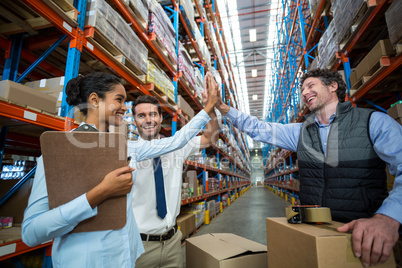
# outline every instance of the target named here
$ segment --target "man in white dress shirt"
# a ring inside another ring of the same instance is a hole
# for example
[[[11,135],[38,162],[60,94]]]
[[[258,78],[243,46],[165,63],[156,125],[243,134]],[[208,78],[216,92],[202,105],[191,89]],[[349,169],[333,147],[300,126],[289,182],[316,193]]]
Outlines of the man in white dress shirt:
[[[155,176],[158,172],[154,159],[142,161],[137,163],[137,178],[133,188],[133,209],[135,217],[141,236],[145,250],[145,252],[137,259],[135,267],[140,268],[167,267],[183,267],[181,244],[182,232],[177,229],[176,218],[180,212],[183,165],[184,161],[190,156],[198,153],[205,148],[216,142],[219,136],[219,128],[215,113],[213,110],[209,115],[211,119],[205,127],[204,135],[195,137],[188,142],[183,148],[160,157],[163,173],[163,181],[164,197],[157,197],[158,188]],[[141,139],[147,140],[158,139],[163,119],[160,104],[156,98],[149,96],[140,96],[135,102],[133,106],[134,122],[137,127]],[[208,87],[217,86],[211,75],[207,75]],[[162,206],[158,198],[162,198],[165,202]],[[165,207],[163,212],[158,211],[158,207]],[[206,103],[206,93],[203,96],[203,102]]]

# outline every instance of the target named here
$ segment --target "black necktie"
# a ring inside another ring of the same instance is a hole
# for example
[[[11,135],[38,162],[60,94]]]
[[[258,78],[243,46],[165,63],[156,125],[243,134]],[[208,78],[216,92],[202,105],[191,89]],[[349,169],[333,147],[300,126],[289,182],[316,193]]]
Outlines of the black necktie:
[[[165,196],[164,185],[163,173],[161,164],[161,160],[160,157],[158,157],[153,159],[154,174],[155,180],[156,199],[157,203],[157,212],[158,216],[162,219],[164,219],[167,213]]]

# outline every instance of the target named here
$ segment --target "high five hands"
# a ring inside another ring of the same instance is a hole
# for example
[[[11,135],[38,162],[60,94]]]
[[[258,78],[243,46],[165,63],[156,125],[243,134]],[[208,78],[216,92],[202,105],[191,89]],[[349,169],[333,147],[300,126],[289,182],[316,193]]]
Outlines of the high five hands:
[[[210,100],[210,96],[213,96],[214,98],[211,102],[215,102],[215,107],[224,115],[228,113],[230,109],[228,105],[226,105],[223,101],[221,92],[218,85],[215,80],[211,72],[207,72],[204,78],[204,92],[202,93],[203,101],[204,105],[206,106],[208,101]],[[218,92],[215,96],[215,89]],[[216,96],[218,98],[216,100],[215,98]]]

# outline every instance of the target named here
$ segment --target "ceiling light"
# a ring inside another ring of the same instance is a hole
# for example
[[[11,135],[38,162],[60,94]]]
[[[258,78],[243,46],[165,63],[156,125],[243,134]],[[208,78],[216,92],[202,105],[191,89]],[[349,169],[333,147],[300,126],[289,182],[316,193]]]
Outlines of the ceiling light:
[[[250,29],[249,32],[250,42],[255,42],[256,40],[256,29]]]
[[[257,69],[252,69],[251,74],[252,77],[257,77]]]
[[[258,99],[258,95],[253,95],[252,98],[253,100],[257,100]]]

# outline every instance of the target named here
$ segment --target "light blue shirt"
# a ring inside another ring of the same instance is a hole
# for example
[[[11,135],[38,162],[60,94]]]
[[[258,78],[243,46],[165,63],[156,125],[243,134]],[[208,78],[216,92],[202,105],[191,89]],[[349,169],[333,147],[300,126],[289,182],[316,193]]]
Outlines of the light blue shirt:
[[[381,159],[386,162],[390,173],[395,176],[395,180],[393,189],[383,203],[376,213],[384,214],[398,221],[402,224],[402,126],[397,122],[386,114],[381,112],[374,112],[370,118],[369,131],[374,150]],[[255,140],[271,144],[280,148],[295,152],[297,151],[299,136],[301,131],[302,123],[281,124],[279,123],[269,123],[261,121],[256,118],[231,108],[229,112],[226,116],[232,124],[240,130],[246,133]],[[322,145],[324,153],[326,154],[326,146],[331,124],[335,117],[334,113],[330,118],[330,123],[327,125],[319,124],[316,117],[316,121],[319,127]]]
[[[97,208],[91,209],[85,194],[59,207],[49,210],[45,175],[42,157],[39,157],[32,190],[22,225],[22,241],[29,246],[35,246],[41,243],[54,239],[52,250],[52,257],[53,267],[120,267],[134,268],[136,259],[144,252],[141,238],[135,221],[132,209],[132,190],[127,196],[127,223],[122,229],[116,230],[76,233],[70,233],[79,222],[97,215]],[[132,141],[128,141],[128,155],[133,156],[130,166],[135,167],[137,161],[156,157],[182,148],[189,140],[195,136],[210,119],[207,113],[203,110],[172,137],[161,139]],[[134,182],[136,177],[136,170],[133,174]]]

